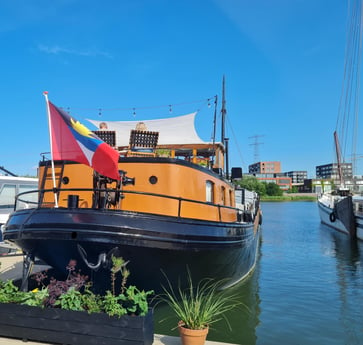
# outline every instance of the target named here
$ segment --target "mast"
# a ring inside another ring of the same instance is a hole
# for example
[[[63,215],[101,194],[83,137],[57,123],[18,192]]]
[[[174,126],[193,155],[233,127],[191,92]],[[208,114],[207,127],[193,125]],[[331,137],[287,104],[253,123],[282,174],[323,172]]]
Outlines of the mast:
[[[225,99],[225,76],[223,76],[222,87],[222,99],[221,118],[221,141],[224,145],[225,133],[225,118],[226,114]]]
[[[340,184],[340,188],[344,186],[343,174],[342,169],[341,154],[339,142],[337,133],[338,132],[334,131],[334,138],[336,153],[337,162],[338,168],[338,172]]]
[[[221,141],[223,144],[225,148],[223,169],[226,174],[227,179],[229,178],[229,174],[228,169],[229,171],[228,154],[228,140],[225,136],[225,125],[226,111],[225,90],[225,76],[223,76],[222,87],[222,98],[221,119]]]

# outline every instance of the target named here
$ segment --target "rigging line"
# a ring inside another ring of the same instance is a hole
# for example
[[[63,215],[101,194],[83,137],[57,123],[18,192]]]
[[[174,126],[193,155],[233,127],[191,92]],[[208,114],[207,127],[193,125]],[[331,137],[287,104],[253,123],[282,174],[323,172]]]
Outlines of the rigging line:
[[[355,68],[354,59],[355,55],[356,37],[356,13],[356,9],[357,8],[353,7],[351,16],[349,32],[348,47],[346,59],[347,63],[347,67],[348,73],[346,83],[345,104],[342,122],[341,127],[341,136],[340,140],[342,149],[343,156],[345,156],[347,145],[347,131],[349,131],[349,125],[351,114],[351,103],[353,95],[353,87]]]
[[[152,106],[134,107],[130,107],[124,108],[120,107],[114,108],[99,108],[101,107],[94,108],[90,108],[72,107],[73,110],[83,110],[90,111],[90,110],[97,111],[101,111],[99,110],[106,111],[121,111],[119,110],[126,111],[143,110],[148,109],[167,108],[185,105],[200,103],[207,103],[215,97],[210,97],[210,98],[186,102],[176,103],[172,104],[170,103],[163,105]],[[65,107],[61,108],[65,109],[67,108]],[[67,109],[71,109],[70,107]]]
[[[356,71],[355,67],[356,65],[355,61],[356,55],[356,39],[357,41],[356,31],[357,11],[355,5],[352,10],[353,11],[350,30],[350,39],[349,44],[350,46],[348,52],[348,73],[349,71],[348,77],[347,84],[346,105],[344,110],[345,112],[343,119],[344,120],[343,125],[342,139],[344,151],[345,153],[347,146],[347,131],[349,131],[349,126],[351,115],[352,103],[352,99],[354,96],[354,91],[353,84],[355,80]]]
[[[348,115],[346,118],[344,137],[344,157],[348,149],[348,143],[350,137],[351,139],[350,143],[352,151],[354,144],[354,122],[358,104],[359,104],[358,94],[360,81],[359,70],[360,72],[360,33],[361,29],[360,22],[360,11],[359,6],[355,8],[353,22],[352,54],[350,61],[351,65],[351,69],[350,96],[348,106]],[[348,132],[352,134],[353,135],[348,135]]]
[[[230,129],[233,137],[233,139],[235,143],[235,147],[237,148],[238,154],[242,164],[242,166],[245,166],[245,162],[244,162],[240,147],[236,138],[236,136],[234,132],[233,127],[230,122],[228,116],[227,118],[228,128]]]
[[[350,7],[351,3],[349,1],[347,28],[346,48],[345,53],[344,75],[341,94],[338,111],[338,116],[336,125],[336,129],[340,134],[345,153],[347,145],[349,124],[351,116],[352,108],[356,111],[359,100],[356,93],[359,92],[360,86],[359,73],[360,73],[361,39],[361,11],[362,7],[360,3],[357,10],[356,6]]]
[[[359,112],[359,108],[360,82],[361,67],[362,45],[362,18],[363,14],[362,9],[362,4],[363,3],[359,2],[359,22],[358,29],[359,27],[358,40],[358,54],[357,79],[356,83],[357,83],[356,91],[357,93],[355,101],[356,101],[355,108],[354,121],[355,125],[353,126],[352,151],[353,155],[352,160],[352,164],[353,174],[356,175],[356,154],[358,135]]]
[[[348,4],[348,9],[346,29],[346,42],[345,49],[344,70],[344,74],[342,82],[342,87],[340,100],[339,104],[337,121],[336,130],[338,130],[341,136],[345,132],[344,128],[346,123],[347,111],[346,113],[349,94],[349,89],[351,73],[351,61],[352,41],[354,22],[352,19],[352,11],[354,14],[354,10],[351,9],[351,1]]]

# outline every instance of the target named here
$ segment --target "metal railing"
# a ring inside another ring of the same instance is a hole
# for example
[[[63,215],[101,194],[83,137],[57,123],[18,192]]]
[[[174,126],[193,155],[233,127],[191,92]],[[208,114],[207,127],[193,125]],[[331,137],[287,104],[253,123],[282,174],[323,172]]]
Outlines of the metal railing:
[[[59,188],[47,189],[28,191],[20,193],[16,196],[14,206],[14,211],[25,207],[18,207],[20,202],[28,205],[35,206],[32,208],[49,208],[54,207],[54,202],[45,202],[44,199],[45,195],[49,193],[56,194],[58,198],[60,193],[67,193],[67,195],[73,195],[72,193],[77,192],[79,193],[84,192],[92,193],[89,199],[93,203],[95,193],[104,193],[105,198],[109,193],[120,192],[121,196],[116,205],[109,208],[112,210],[120,210],[133,211],[133,210],[121,208],[121,203],[125,195],[125,194],[134,195],[139,195],[142,197],[149,197],[160,198],[177,201],[178,203],[177,209],[172,216],[180,218],[182,217],[182,205],[188,204],[203,205],[217,212],[217,218],[221,223],[223,215],[223,211],[227,211],[230,216],[232,211],[236,216],[236,219],[243,219],[243,214],[249,212],[235,207],[196,200],[162,194],[145,192],[122,190],[122,191],[111,189],[71,188],[58,189]],[[38,197],[38,201],[36,202],[26,199],[26,196],[37,192]],[[101,207],[78,207],[77,208],[93,209]],[[145,211],[145,213],[152,214],[156,212]]]

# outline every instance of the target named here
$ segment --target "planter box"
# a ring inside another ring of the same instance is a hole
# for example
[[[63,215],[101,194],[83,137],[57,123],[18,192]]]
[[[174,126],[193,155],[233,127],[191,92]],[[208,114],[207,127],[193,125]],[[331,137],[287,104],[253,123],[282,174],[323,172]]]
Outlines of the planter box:
[[[152,345],[154,339],[153,322],[153,314],[151,309],[146,316],[122,316],[121,318],[111,317],[103,313],[97,313],[89,314],[85,312],[71,311],[54,308],[42,308],[13,304],[0,304],[0,336],[44,342],[75,345],[109,345],[113,344],[130,345]]]

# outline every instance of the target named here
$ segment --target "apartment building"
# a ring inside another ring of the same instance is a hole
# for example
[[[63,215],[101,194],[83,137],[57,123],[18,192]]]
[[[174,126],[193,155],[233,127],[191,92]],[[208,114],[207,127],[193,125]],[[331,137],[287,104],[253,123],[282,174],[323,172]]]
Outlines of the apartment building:
[[[266,161],[262,162],[259,162],[249,165],[249,173],[252,174],[268,174],[281,173],[281,166],[280,162],[276,161]]]

